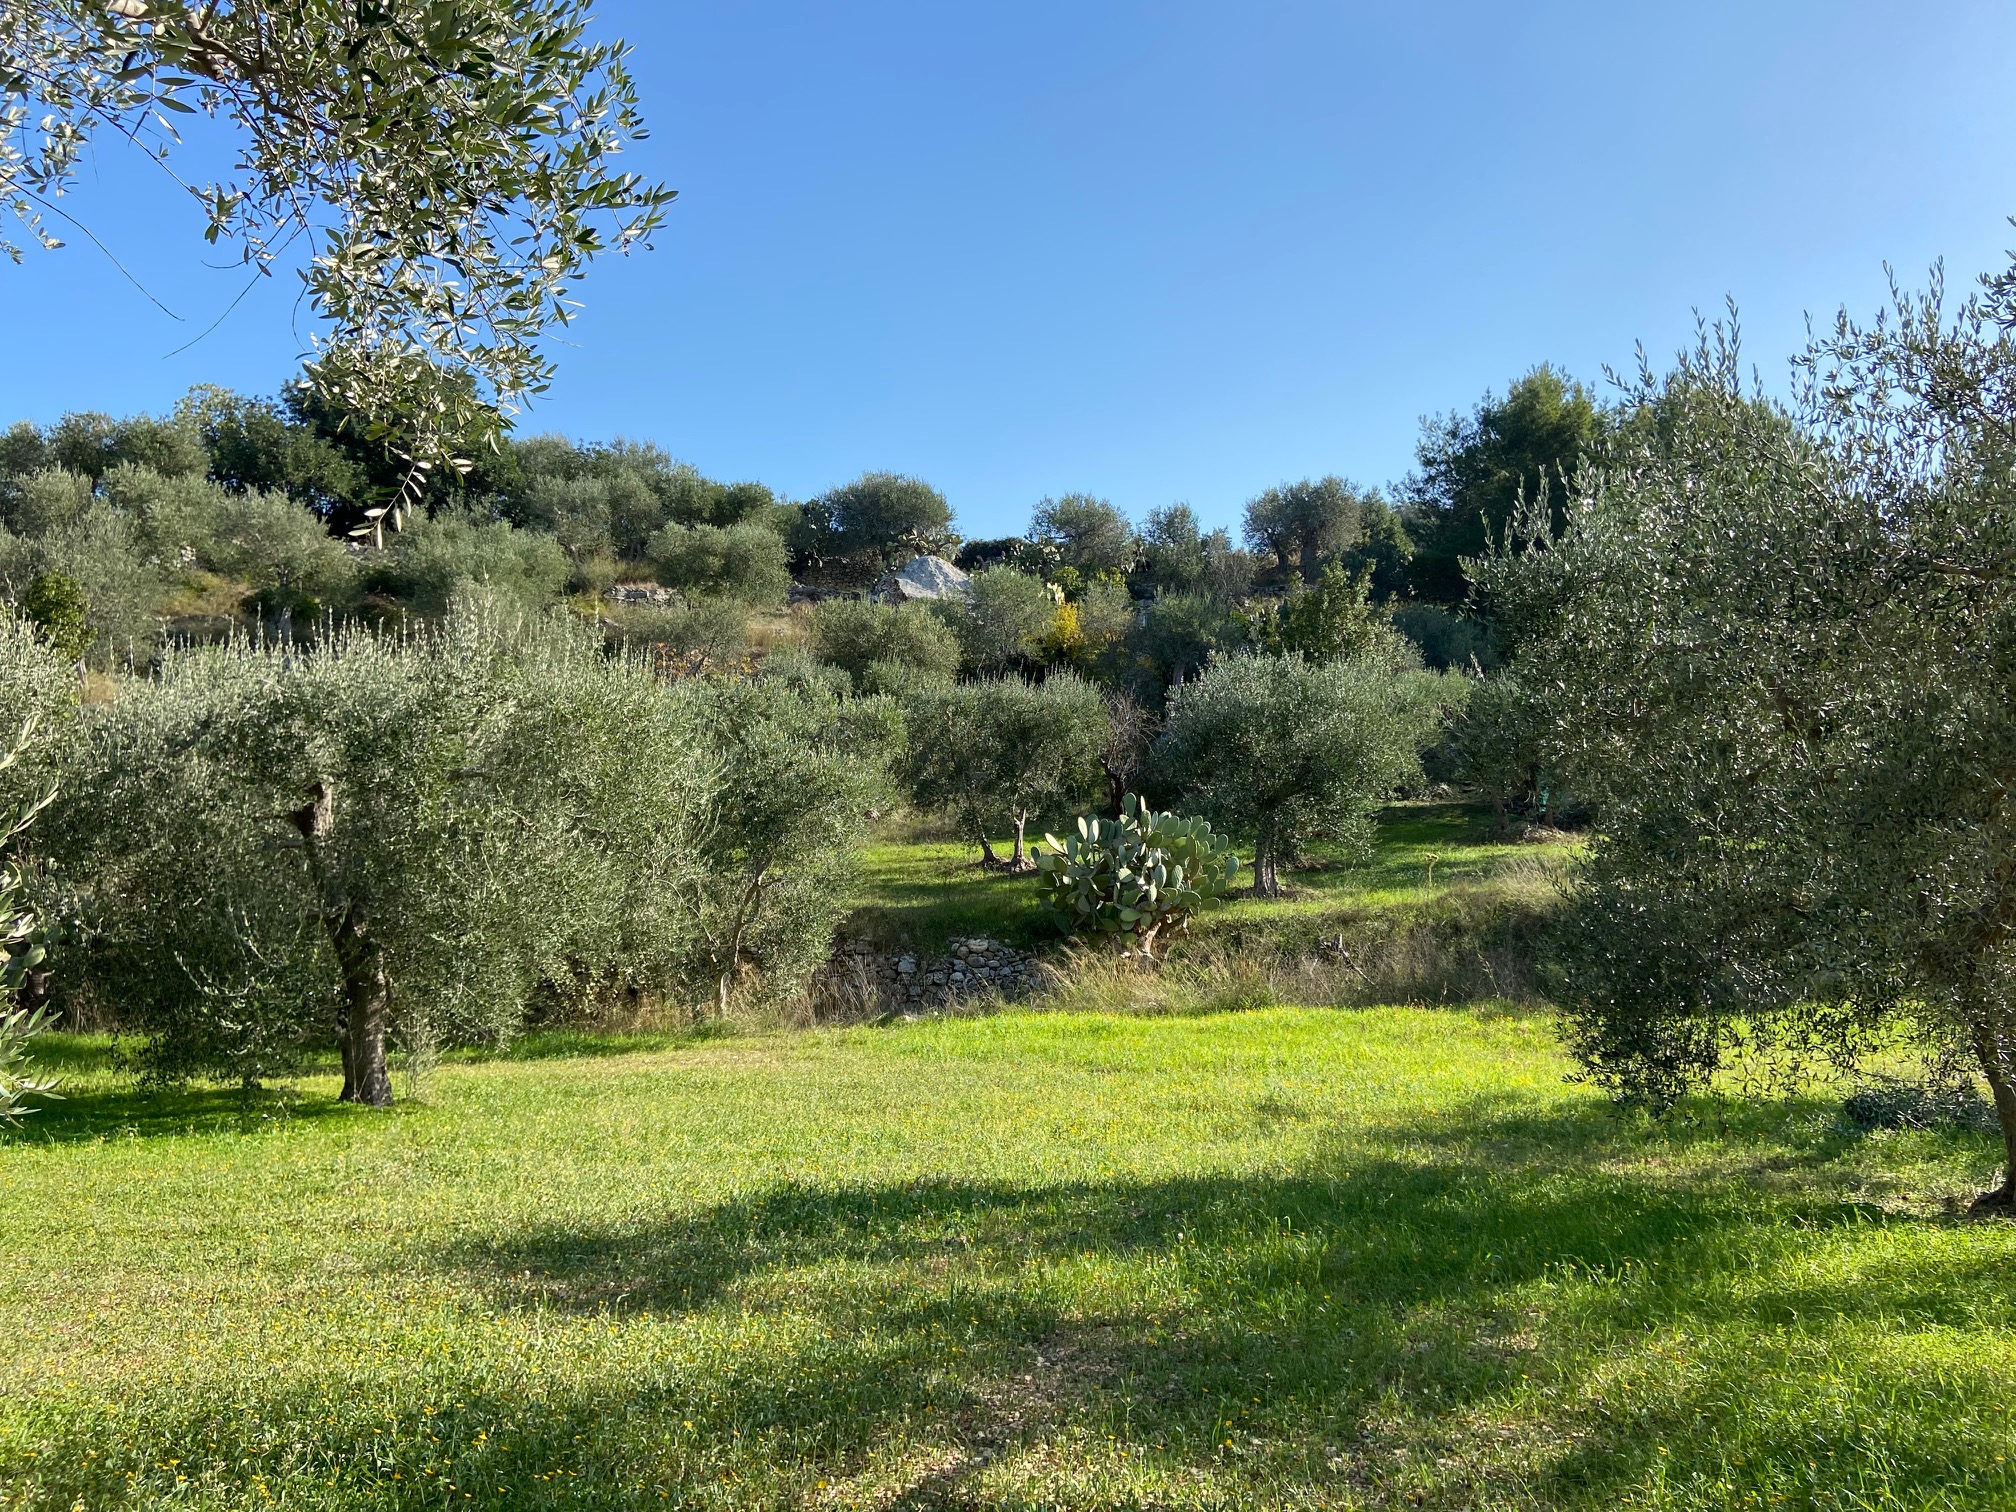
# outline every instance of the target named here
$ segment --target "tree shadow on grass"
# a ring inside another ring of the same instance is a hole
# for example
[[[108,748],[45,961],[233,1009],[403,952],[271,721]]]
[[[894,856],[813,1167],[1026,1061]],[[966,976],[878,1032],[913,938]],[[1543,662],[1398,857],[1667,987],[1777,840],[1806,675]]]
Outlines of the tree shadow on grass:
[[[1979,1462],[1979,1436],[1937,1429],[1979,1384],[1855,1353],[1869,1328],[1963,1328],[2012,1304],[2007,1249],[1943,1254],[1905,1243],[1839,1271],[1801,1265],[1815,1248],[1864,1232],[1927,1240],[1952,1228],[1887,1216],[1813,1188],[1771,1193],[1638,1158],[1718,1138],[1710,1119],[1644,1133],[1587,1106],[1548,1112],[1484,1102],[1380,1133],[1377,1147],[1338,1147],[1293,1173],[1022,1183],[942,1179],[842,1186],[790,1181],[695,1210],[475,1236],[420,1258],[474,1287],[513,1338],[528,1332],[585,1360],[512,1379],[478,1344],[413,1359],[394,1386],[346,1391],[218,1383],[220,1406],[186,1383],[138,1395],[117,1429],[81,1411],[34,1470],[47,1505],[147,1504],[132,1488],[168,1496],[170,1472],[220,1487],[215,1504],[256,1506],[256,1472],[304,1506],[429,1506],[464,1497],[517,1508],[637,1506],[1133,1507],[1494,1506],[1610,1508],[1664,1486],[1670,1507],[1740,1506],[1749,1492],[1813,1506],[1852,1455],[1858,1505],[1933,1505],[1968,1478],[1991,1506],[2003,1472]],[[590,1356],[634,1327],[656,1342],[599,1371]],[[1671,1340],[1704,1356],[1661,1377]],[[1811,1373],[1773,1376],[1797,1358]]]
[[[127,1083],[103,1088],[59,1089],[59,1098],[34,1100],[34,1111],[3,1138],[18,1144],[67,1144],[119,1138],[147,1138],[244,1133],[296,1121],[385,1116],[377,1112],[348,1106],[325,1094],[305,1095],[284,1087],[270,1087],[247,1093],[239,1088],[202,1085],[150,1088]]]

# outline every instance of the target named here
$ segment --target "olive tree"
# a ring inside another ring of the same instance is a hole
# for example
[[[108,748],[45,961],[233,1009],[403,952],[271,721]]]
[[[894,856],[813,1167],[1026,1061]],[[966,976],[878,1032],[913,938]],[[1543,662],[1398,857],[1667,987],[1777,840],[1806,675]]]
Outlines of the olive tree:
[[[1058,672],[1039,683],[1009,678],[913,689],[905,699],[908,750],[906,774],[911,795],[921,807],[951,815],[980,846],[982,865],[991,869],[1028,870],[1026,835],[1029,821],[1080,811],[1096,799],[1101,783],[1100,757],[1107,741],[1107,715],[1099,689],[1074,675]],[[1005,861],[995,853],[990,833],[1013,830],[1013,848]]]
[[[689,717],[646,670],[606,658],[587,632],[464,610],[436,629],[391,637],[345,630],[305,649],[231,645],[175,651],[107,708],[89,710],[42,840],[69,893],[78,937],[58,984],[125,1016],[149,1033],[158,1075],[223,1071],[249,1084],[290,1064],[302,1043],[334,1030],[342,1050],[344,1099],[379,1106],[391,1100],[387,1040],[506,1039],[538,985],[674,985],[693,951],[692,915],[670,904],[688,884],[715,768]]]
[[[830,599],[817,604],[811,614],[809,648],[818,661],[844,670],[857,690],[876,682],[950,682],[960,663],[960,644],[945,622],[922,603],[890,604],[868,600]]]
[[[963,666],[969,671],[997,674],[1039,657],[1041,639],[1052,623],[1057,607],[1052,591],[1039,577],[1008,567],[992,567],[973,574],[965,592],[935,601],[932,607],[952,630],[960,646]]]
[[[44,960],[43,918],[28,882],[27,831],[51,797],[49,762],[51,747],[70,724],[76,697],[75,680],[64,658],[30,624],[0,611],[0,1124],[14,1121],[29,1110],[22,1106],[24,1097],[50,1091],[53,1084],[35,1075],[27,1062],[27,1046],[48,1021],[45,1007],[22,1008],[20,998]]]
[[[779,535],[762,523],[748,522],[726,526],[669,524],[654,534],[647,549],[660,582],[688,593],[727,597],[754,605],[773,606],[784,603],[790,584],[785,543]]]
[[[401,446],[419,475],[450,461],[432,442],[484,407],[474,395],[433,381],[443,369],[471,372],[501,401],[544,389],[552,372],[537,340],[572,314],[571,292],[595,255],[645,243],[673,194],[615,166],[619,153],[644,133],[622,43],[589,38],[590,0],[300,0],[285,6],[152,0],[31,0],[0,9],[0,204],[45,248],[62,245],[50,227],[100,131],[166,159],[182,132],[221,123],[237,154],[232,180],[188,184],[211,244],[233,249],[257,277],[301,238],[316,249],[303,271],[309,301],[326,325],[310,381]],[[20,260],[22,247],[0,235],[0,252]]]
[[[1264,896],[1280,895],[1279,867],[1308,839],[1326,837],[1369,849],[1373,808],[1419,769],[1418,747],[1436,718],[1430,701],[1388,654],[1312,663],[1295,657],[1242,654],[1215,660],[1202,676],[1171,691],[1167,720],[1155,754],[1164,778],[1181,793],[1184,806],[1254,843],[1255,891]]]
[[[1715,331],[1663,381],[1642,373],[1622,426],[1630,445],[1614,469],[1583,477],[1556,542],[1545,510],[1531,510],[1516,551],[1471,564],[1493,610],[1513,629],[1521,675],[1544,691],[1553,717],[1551,739],[1596,815],[1595,847],[1562,936],[1560,998],[1589,1074],[1620,1093],[1665,1101],[1712,1075],[1734,1044],[1775,1039],[1852,1058],[1870,1035],[1907,1028],[1933,1053],[1974,1062],[1987,1080],[2009,1149],[2003,1182],[1982,1203],[2005,1210],[2016,1203],[2016,706],[2008,695],[2016,637],[2016,270],[1949,312],[1937,285],[1867,327],[1843,318],[1805,357],[1799,409],[1789,414],[1743,390],[1733,336]]]
[[[901,742],[902,723],[891,700],[853,699],[822,680],[772,676],[686,683],[679,692],[695,714],[696,729],[721,765],[696,841],[697,868],[687,884],[699,932],[699,956],[718,1012],[725,1013],[738,994],[788,999],[829,954],[837,926],[850,905],[849,874],[873,815],[888,799],[890,768]]]

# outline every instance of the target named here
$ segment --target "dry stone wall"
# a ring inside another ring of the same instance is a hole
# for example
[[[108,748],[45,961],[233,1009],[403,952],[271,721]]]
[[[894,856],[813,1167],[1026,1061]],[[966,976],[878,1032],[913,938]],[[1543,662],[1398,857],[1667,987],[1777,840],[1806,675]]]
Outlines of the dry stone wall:
[[[923,956],[913,952],[887,952],[863,940],[841,940],[815,988],[815,999],[834,1017],[943,1008],[970,998],[988,995],[1014,1000],[1037,987],[1043,968],[1038,954],[983,937],[955,940],[943,956]]]

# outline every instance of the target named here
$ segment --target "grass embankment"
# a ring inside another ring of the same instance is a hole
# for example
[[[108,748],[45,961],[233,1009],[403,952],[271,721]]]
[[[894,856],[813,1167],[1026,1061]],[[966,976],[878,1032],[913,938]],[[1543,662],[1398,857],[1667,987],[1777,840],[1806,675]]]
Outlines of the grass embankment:
[[[11,1367],[0,1389],[0,1506],[44,1508],[1228,1508],[1997,1508],[2016,1504],[2016,1228],[1956,1216],[1998,1160],[1981,1134],[1846,1133],[1830,1099],[1746,1107],[1701,1100],[1660,1125],[1620,1120],[1567,1072],[1545,1014],[1506,1008],[1279,1009],[1169,1017],[1074,1014],[1054,1011],[777,1035],[539,1036],[504,1058],[450,1060],[420,1101],[381,1115],[337,1106],[331,1077],[304,1080],[286,1118],[215,1089],[143,1096],[110,1071],[102,1042],[51,1041],[70,1094],[0,1152],[0,1315]],[[1464,844],[1460,813],[1396,812],[1372,869],[1300,874],[1290,908],[1257,922],[1289,932],[1298,907],[1321,921],[1429,916],[1459,897],[1530,891],[1525,852]],[[947,933],[1007,933],[976,914],[1025,905],[993,877],[939,896],[928,852],[887,853],[879,908],[932,910]],[[1209,927],[1235,939],[1243,903]]]
[[[1476,805],[1429,802],[1393,805],[1378,817],[1376,848],[1370,858],[1351,857],[1320,841],[1285,875],[1286,897],[1270,901],[1243,895],[1199,918],[1168,969],[1150,977],[1079,961],[1054,1005],[1160,1011],[1208,1011],[1217,1007],[1532,999],[1530,935],[1558,900],[1553,880],[1575,848],[1573,840],[1511,841],[1493,835],[1489,815]],[[1030,878],[980,870],[975,844],[899,822],[867,854],[847,932],[894,947],[937,955],[953,940],[982,935],[1019,946],[1058,946],[1062,941]]]

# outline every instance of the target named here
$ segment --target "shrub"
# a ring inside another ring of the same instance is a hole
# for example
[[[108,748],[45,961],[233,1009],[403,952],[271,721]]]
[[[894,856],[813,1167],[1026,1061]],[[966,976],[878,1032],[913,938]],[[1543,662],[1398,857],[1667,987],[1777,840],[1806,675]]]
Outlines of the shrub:
[[[829,599],[813,607],[808,647],[820,661],[844,670],[858,690],[872,685],[883,691],[894,691],[912,681],[927,683],[948,681],[958,672],[960,644],[943,620],[922,604],[885,604],[867,600]]]
[[[88,606],[88,622],[92,637],[86,656],[102,666],[130,657],[144,661],[158,639],[171,583],[168,575],[150,551],[133,520],[102,501],[95,501],[81,515],[32,542],[38,571],[62,574],[81,587]]]
[[[964,668],[977,673],[997,673],[1039,659],[1039,641],[1051,625],[1056,605],[1050,589],[1040,578],[1005,567],[995,567],[973,574],[966,593],[938,601],[933,606],[958,639]]]
[[[678,604],[613,606],[607,611],[606,632],[609,642],[662,665],[670,662],[696,660],[717,666],[727,666],[743,656],[748,646],[748,611],[746,605],[730,599],[696,598]]]
[[[901,743],[901,723],[893,703],[885,699],[854,700],[814,678],[784,676],[690,682],[682,689],[722,766],[696,846],[703,870],[694,887],[701,949],[718,1012],[726,1013],[737,994],[782,1000],[798,993],[831,950],[835,930],[850,906],[849,873],[872,810],[887,802],[890,765]]]
[[[1393,610],[1392,626],[1416,647],[1426,665],[1437,670],[1474,670],[1488,672],[1502,664],[1502,658],[1492,644],[1488,629],[1480,620],[1457,614],[1433,604],[1409,603]]]
[[[1049,851],[1040,851],[1035,858],[1047,907],[1066,930],[1123,936],[1150,960],[1166,935],[1183,930],[1194,913],[1224,900],[1240,865],[1225,837],[1215,834],[1205,821],[1152,811],[1139,796],[1128,795],[1117,818],[1084,817],[1065,841],[1046,834]]]
[[[688,593],[733,598],[755,605],[780,605],[788,594],[790,583],[785,542],[772,530],[762,523],[746,522],[726,526],[669,524],[652,536],[647,551],[661,583]]]
[[[1163,772],[1198,811],[1255,842],[1255,890],[1266,896],[1278,896],[1280,862],[1295,855],[1304,839],[1324,836],[1369,849],[1371,810],[1397,785],[1418,771],[1418,748],[1434,717],[1417,687],[1387,659],[1369,657],[1312,664],[1297,658],[1248,654],[1216,661],[1201,678],[1172,692],[1169,716],[1156,752]]]
[[[543,606],[559,598],[571,572],[565,552],[551,537],[520,531],[508,524],[450,515],[415,521],[394,536],[372,578],[373,585],[401,599],[423,615],[442,615],[458,591],[469,584],[481,585],[507,602],[526,608]]]
[[[1457,779],[1492,803],[1501,832],[1516,819],[1548,824],[1571,805],[1550,751],[1552,722],[1542,696],[1520,677],[1506,671],[1475,681],[1462,708],[1451,721]]]
[[[208,546],[198,555],[204,566],[247,583],[253,590],[286,589],[327,605],[347,601],[359,576],[354,558],[314,513],[279,493],[248,493],[222,496]]]
[[[60,572],[42,572],[30,582],[21,600],[21,610],[52,650],[68,662],[81,661],[93,638],[89,620],[89,604],[82,583]]]

